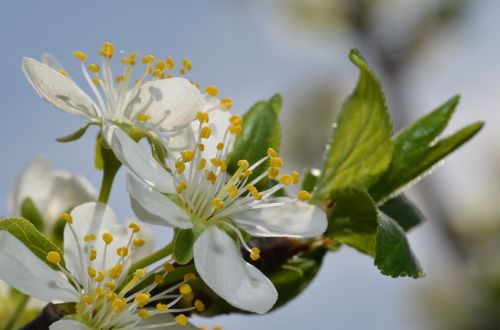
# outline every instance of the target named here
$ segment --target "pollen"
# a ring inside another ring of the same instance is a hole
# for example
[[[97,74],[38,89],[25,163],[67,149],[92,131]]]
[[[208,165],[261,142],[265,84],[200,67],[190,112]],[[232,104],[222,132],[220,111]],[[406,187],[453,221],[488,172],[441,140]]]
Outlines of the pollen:
[[[124,246],[123,247],[119,247],[116,251],[119,256],[122,257],[127,257],[129,253],[128,248]]]
[[[88,56],[84,52],[80,51],[75,51],[74,53],[73,51],[73,56],[79,60],[83,62],[84,61],[86,60]]]
[[[137,269],[134,273],[134,277],[138,278],[139,279],[143,278],[145,275],[145,271],[142,269]]]
[[[110,233],[104,233],[102,236],[102,238],[106,245],[108,245],[112,243],[114,238],[113,239],[113,235]]]
[[[224,143],[220,142],[219,142],[216,147],[218,151],[219,149],[219,151],[222,150],[224,147]]]
[[[204,151],[205,147],[205,145],[201,143],[198,144],[198,148],[200,151]]]
[[[296,171],[292,171],[291,175],[293,180],[293,184],[298,184],[300,180],[300,173]]]
[[[205,88],[205,92],[210,96],[213,97],[217,96],[218,92],[218,90],[216,86],[210,85]]]
[[[164,281],[164,280],[163,276],[159,275],[156,275],[154,278],[154,283],[158,284],[162,284]]]
[[[262,200],[263,198],[263,194],[257,191],[252,191],[251,193],[253,198],[258,201]]]
[[[128,228],[132,229],[134,233],[139,233],[141,229],[141,228],[137,223],[133,222],[131,222],[128,226]]]
[[[243,159],[242,159],[237,162],[238,167],[242,169],[243,170],[245,170],[249,168],[249,162],[247,160]]]
[[[65,212],[61,214],[60,218],[64,221],[70,224],[74,223],[73,222],[73,220],[70,214]]]
[[[232,99],[230,98],[223,98],[220,102],[220,104],[223,110],[228,110],[232,108]]]
[[[85,303],[86,304],[91,305],[93,302],[93,298],[91,296],[87,295],[83,295],[81,299],[81,301]]]
[[[99,55],[109,60],[110,59],[113,57],[114,50],[114,46],[113,44],[109,42],[105,42],[102,47],[100,51],[99,50]]]
[[[242,126],[240,125],[231,125],[229,128],[229,132],[232,134],[239,134],[242,130]]]
[[[134,301],[141,309],[143,307],[150,302],[150,295],[145,293],[140,293],[135,296]]]
[[[175,63],[173,57],[169,56],[168,56],[165,61],[166,61],[167,70],[171,71],[172,70],[174,69]]]
[[[217,176],[214,172],[210,171],[207,175],[207,181],[212,182],[210,183],[215,184],[216,179],[217,181]]]
[[[158,60],[155,65],[158,70],[164,71],[166,67],[166,62],[163,60]]]
[[[90,251],[90,255],[89,257],[90,261],[92,261],[96,259],[97,255],[97,250],[94,248],[93,247]]]
[[[95,281],[99,283],[103,281],[105,276],[105,275],[103,270],[100,270],[98,271],[98,275],[95,279]]]
[[[58,264],[61,260],[61,257],[59,253],[55,251],[52,251],[48,253],[46,259],[50,262],[54,264]]]
[[[206,160],[207,159],[203,158],[199,161],[197,169],[199,170],[203,170],[206,164]]]
[[[201,129],[200,134],[201,138],[209,139],[208,138],[210,137],[211,133],[211,128],[207,126],[206,126]]]
[[[279,180],[283,185],[287,186],[293,183],[293,179],[291,175],[282,175]]]
[[[268,156],[271,157],[278,157],[278,153],[272,148],[268,148],[267,153]]]
[[[196,278],[195,274],[191,273],[186,273],[183,278],[184,281],[188,281],[196,279]]]
[[[166,304],[158,303],[156,306],[156,310],[160,312],[163,312],[168,311],[168,306]]]
[[[297,198],[302,201],[308,201],[310,198],[310,193],[304,190],[297,192]]]
[[[223,207],[224,209],[224,203],[221,198],[217,198],[219,197],[212,199],[212,205],[218,210],[222,209]]]
[[[188,150],[181,152],[181,155],[182,159],[185,163],[189,162],[193,159],[195,155],[195,151],[193,150]]]
[[[87,242],[94,241],[96,238],[94,234],[88,234],[84,236],[84,241]]]
[[[243,118],[241,116],[237,115],[232,115],[229,120],[233,125],[239,125],[243,124]]]
[[[254,261],[256,261],[260,259],[260,249],[256,247],[255,247],[250,250],[250,259]]]
[[[274,179],[279,175],[280,169],[276,167],[270,167],[268,170],[268,177],[272,179]]]
[[[270,165],[271,167],[275,167],[279,168],[283,166],[283,162],[281,158],[279,157],[271,157],[270,160]]]
[[[125,76],[123,75],[120,75],[116,76],[116,82],[119,83],[124,81],[125,80]]]
[[[175,317],[175,322],[178,324],[182,326],[186,326],[188,324],[188,320],[186,316],[183,314],[181,314]]]
[[[151,118],[151,116],[147,114],[141,113],[136,116],[136,120],[140,121],[141,122],[146,122],[150,120]]]
[[[113,279],[117,280],[120,277],[123,270],[123,266],[120,264],[116,264],[108,270],[108,276]]]
[[[137,247],[141,247],[145,244],[145,240],[141,238],[137,238],[139,239],[134,239],[133,241],[133,245]]]
[[[182,59],[182,64],[184,68],[188,71],[191,71],[192,69],[192,63],[189,58],[186,57]]]
[[[95,74],[99,73],[100,69],[100,66],[97,64],[93,64],[93,63],[88,65],[88,70],[93,73]]]
[[[197,311],[202,312],[205,310],[205,306],[203,302],[200,300],[195,300],[194,305]]]
[[[144,56],[141,61],[143,64],[147,64],[151,63],[155,61],[155,57],[153,55],[149,54],[149,55]]]
[[[208,113],[204,112],[198,112],[197,114],[197,118],[200,123],[208,123],[209,119]]]
[[[175,165],[177,173],[180,174],[182,174],[184,171],[186,166],[185,166],[184,162],[183,162],[179,160],[180,161],[176,161]]]
[[[180,182],[176,187],[176,189],[177,193],[181,193],[187,188],[187,184],[184,182]]]
[[[138,312],[138,316],[142,318],[143,320],[147,320],[151,317],[150,316],[147,310],[146,309],[142,309]]]
[[[97,276],[97,272],[95,268],[91,266],[88,266],[87,269],[88,274],[90,278],[95,278]]]
[[[173,265],[169,263],[166,263],[163,267],[164,271],[168,273],[169,272],[175,271],[173,270],[175,269]]]
[[[120,298],[122,299],[116,299],[112,302],[111,306],[113,311],[118,314],[119,313],[123,310],[127,303],[126,299],[124,298]]]

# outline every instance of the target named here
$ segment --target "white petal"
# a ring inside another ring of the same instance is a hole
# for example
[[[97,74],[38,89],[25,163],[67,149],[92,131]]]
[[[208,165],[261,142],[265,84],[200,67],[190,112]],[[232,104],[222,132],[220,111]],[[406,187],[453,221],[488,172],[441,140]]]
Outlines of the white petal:
[[[115,126],[108,126],[104,128],[104,133],[107,142],[112,149],[115,155],[120,161],[137,175],[157,190],[167,193],[175,193],[175,191],[172,176],[149,154],[137,143],[132,139],[123,131],[119,128]]]
[[[134,238],[142,239],[146,242],[140,247],[135,248],[130,251],[130,262],[133,263],[146,257],[155,252],[155,235],[150,229],[142,226],[140,232],[134,235]]]
[[[270,280],[256,268],[250,264],[244,261],[236,244],[225,232],[215,226],[211,226],[203,232],[194,244],[194,258],[196,269],[205,283],[216,293],[232,305],[240,309],[262,314],[270,310],[277,300],[277,292]]]
[[[24,199],[30,197],[39,209],[44,209],[48,198],[49,192],[53,183],[53,170],[49,161],[43,157],[37,157],[25,166],[16,178],[15,183],[9,194],[9,208],[13,215],[20,215],[21,210],[20,209]]]
[[[325,212],[316,206],[287,198],[277,198],[265,204],[259,204],[258,208],[249,209],[236,214],[231,217],[237,224],[250,234],[254,236],[265,237],[278,237],[282,236],[293,237],[302,237],[307,238],[321,235],[327,229],[327,218]]]
[[[52,54],[48,53],[44,53],[43,55],[42,53],[41,61],[42,63],[57,71],[58,70],[64,69],[64,68],[58,60]]]
[[[97,108],[91,98],[85,93],[70,79],[46,65],[31,58],[23,58],[22,63],[22,68],[26,77],[38,94],[48,102],[60,109],[69,113],[76,114],[93,119],[99,119]]]
[[[77,321],[71,320],[60,320],[50,325],[49,329],[52,330],[92,330],[92,328],[90,328],[83,324]]]
[[[16,289],[26,294],[47,302],[61,301],[66,302],[76,302],[79,298],[78,294],[74,288],[57,272],[52,269],[29,250],[24,244],[11,234],[5,231],[0,231],[0,278]]]
[[[114,238],[113,242],[108,246],[105,261],[107,267],[114,265],[119,258],[116,254],[116,249],[121,246],[126,246],[130,235],[128,235],[126,227],[118,226],[115,213],[108,205],[100,203],[89,202],[76,207],[71,213],[73,220],[72,228],[75,232],[78,243],[75,239],[68,224],[64,230],[64,255],[67,268],[82,284],[86,283],[85,279],[86,269],[88,265],[90,245],[83,240],[84,236],[88,234],[92,234],[96,236],[96,241],[93,242],[93,246],[97,251],[97,260],[100,264],[103,258],[104,248],[105,245],[102,239],[102,235],[107,232],[111,233]],[[83,266],[80,260],[79,251],[83,253]]]
[[[147,113],[151,118],[148,122],[158,127],[160,130],[169,131],[183,127],[193,120],[198,112],[203,110],[203,102],[201,94],[198,89],[194,85],[184,78],[174,77],[175,78],[164,79],[146,82],[141,87],[138,94],[128,105],[134,109],[132,111],[134,118],[137,113]]]
[[[48,223],[49,225],[54,223],[59,218],[60,214],[80,204],[91,201],[95,201],[98,197],[94,188],[84,177],[64,171],[55,171],[53,174],[53,184],[50,190],[45,209],[41,209],[44,218]]]
[[[132,207],[137,217],[142,221],[157,225],[161,225],[185,229],[192,227],[192,223],[185,211],[167,197],[153,190],[145,184],[135,179],[132,175],[128,174],[126,178],[127,181],[126,188],[130,195]]]

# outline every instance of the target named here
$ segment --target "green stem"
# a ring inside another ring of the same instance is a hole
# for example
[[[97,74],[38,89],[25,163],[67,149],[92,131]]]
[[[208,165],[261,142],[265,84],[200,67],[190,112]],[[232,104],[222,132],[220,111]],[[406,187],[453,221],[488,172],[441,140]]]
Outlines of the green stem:
[[[133,274],[137,269],[141,269],[144,268],[169,255],[172,254],[173,248],[173,241],[168,244],[159,250],[148,256],[138,261],[131,265],[129,272],[129,275]]]
[[[98,199],[98,202],[104,203],[108,203],[109,198],[116,173],[118,172],[119,167],[109,169],[105,164],[103,174],[100,191]]]
[[[5,328],[5,330],[12,330],[16,324],[16,323],[24,310],[30,298],[30,296],[22,294],[14,312],[11,316]]]

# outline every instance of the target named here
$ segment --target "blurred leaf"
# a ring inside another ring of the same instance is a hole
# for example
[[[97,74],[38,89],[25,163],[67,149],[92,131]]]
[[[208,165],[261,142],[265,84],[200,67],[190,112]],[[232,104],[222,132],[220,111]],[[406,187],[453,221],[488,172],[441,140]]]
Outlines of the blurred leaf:
[[[175,260],[178,264],[184,265],[188,263],[193,257],[193,246],[197,237],[196,237],[192,229],[176,229],[175,233],[173,249],[173,256]]]
[[[312,192],[316,186],[319,177],[321,173],[318,169],[311,169],[306,171],[305,171],[302,182],[302,188],[300,189],[310,192]]]
[[[151,134],[148,134],[147,137],[148,142],[150,143],[152,154],[156,161],[165,166],[165,159],[167,155],[166,149],[160,139],[155,136]]]
[[[246,159],[251,165],[267,155],[267,149],[272,146],[278,153],[280,148],[281,130],[279,119],[279,115],[282,104],[282,99],[280,95],[276,94],[267,101],[259,101],[246,112],[243,117],[243,130],[236,138],[233,149],[229,157],[228,172],[233,173],[238,169],[237,162],[241,159]],[[267,169],[268,160],[264,164],[254,169],[253,173],[249,180],[255,178]],[[268,181],[262,180],[257,187],[265,187]]]
[[[375,256],[375,239],[378,223],[378,211],[376,206],[368,193],[362,190],[358,189],[347,188],[336,192],[331,196],[335,203],[332,214],[329,217],[329,221],[328,228],[324,236],[341,243],[347,244],[359,250],[372,256]]]
[[[375,264],[380,270],[382,274],[394,277],[408,276],[415,278],[420,278],[425,276],[420,264],[410,248],[407,238],[403,229],[398,223],[382,213],[379,218],[379,226],[377,231],[376,244]]]
[[[37,207],[31,198],[27,197],[23,201],[21,205],[21,216],[31,222],[38,230],[42,232],[44,229],[44,220]]]
[[[100,134],[99,134],[96,139],[95,147],[94,152],[94,164],[95,168],[99,170],[103,170],[104,168],[104,163],[101,148],[102,142],[102,138]]]
[[[56,246],[46,237],[37,230],[34,225],[27,220],[19,217],[2,220],[0,222],[0,230],[5,230],[14,236],[33,252],[36,256],[49,265],[52,269],[59,269],[57,266],[47,261],[46,257],[49,251],[56,251],[62,256],[61,250]],[[64,259],[61,257],[61,263],[64,267]]]
[[[345,102],[339,116],[337,126],[334,132],[331,146],[321,176],[318,181],[316,196],[323,200],[328,197],[332,191],[346,187],[368,188],[387,168],[391,160],[392,146],[391,136],[392,132],[392,124],[387,109],[381,85],[374,73],[361,56],[357,50],[351,50],[350,59],[360,70],[359,80],[353,93]]]
[[[57,138],[55,139],[59,142],[63,142],[63,143],[77,140],[83,136],[91,125],[98,125],[98,122],[94,122],[90,121],[92,122],[88,122],[75,132],[63,137]]]
[[[379,209],[395,221],[406,231],[418,225],[423,222],[425,218],[415,205],[404,195],[400,195],[387,201]]]

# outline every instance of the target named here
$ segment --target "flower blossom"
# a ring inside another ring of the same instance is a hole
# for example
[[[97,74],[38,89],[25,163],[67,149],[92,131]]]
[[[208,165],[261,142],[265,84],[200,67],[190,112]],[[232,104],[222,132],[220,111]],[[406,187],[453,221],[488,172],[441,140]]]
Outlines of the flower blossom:
[[[173,266],[168,262],[151,270],[137,269],[131,277],[126,277],[137,250],[143,248],[146,242],[141,236],[141,228],[135,223],[128,224],[128,228],[117,225],[114,211],[105,204],[90,202],[76,207],[70,214],[65,213],[60,217],[67,222],[64,231],[64,257],[57,251],[48,252],[46,258],[53,268],[39,258],[26,246],[13,235],[6,231],[0,231],[0,278],[21,292],[44,301],[53,303],[72,302],[76,303],[74,314],[68,315],[50,326],[50,330],[87,329],[97,330],[116,329],[125,330],[188,326],[188,329],[193,329],[182,312],[204,308],[202,301],[196,301],[195,306],[181,309],[174,306],[184,297],[192,295],[191,288],[186,282],[193,278],[192,274],[186,275],[184,281],[153,295],[151,291],[163,282],[168,273],[173,270]],[[154,281],[148,285],[141,285],[148,278],[155,273]],[[171,313],[178,314],[175,318]]]
[[[305,202],[309,199],[309,192],[300,191],[296,198],[283,197],[277,198],[272,196],[280,189],[299,182],[299,173],[280,174],[283,161],[271,147],[267,156],[253,164],[241,159],[234,174],[228,174],[228,157],[236,136],[242,129],[242,117],[219,111],[197,113],[198,124],[193,124],[194,145],[178,154],[170,153],[165,168],[148,154],[142,147],[115,125],[105,129],[105,137],[118,159],[147,184],[142,183],[131,175],[127,175],[127,186],[134,212],[139,219],[150,223],[184,229],[191,229],[196,239],[193,248],[194,263],[197,271],[205,283],[215,292],[235,307],[257,313],[266,313],[277,301],[277,292],[270,280],[259,270],[242,258],[239,245],[247,250],[252,261],[260,258],[259,248],[249,246],[243,236],[242,231],[257,237],[286,237],[309,238],[321,235],[327,227],[326,215],[321,209]],[[268,178],[278,181],[269,188],[259,192],[257,185]],[[261,174],[254,178],[251,173],[258,169],[264,169]],[[230,235],[238,238],[236,242]]]

